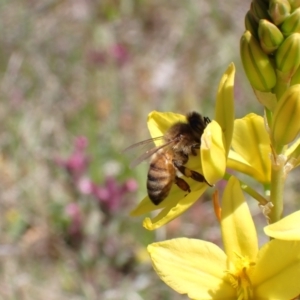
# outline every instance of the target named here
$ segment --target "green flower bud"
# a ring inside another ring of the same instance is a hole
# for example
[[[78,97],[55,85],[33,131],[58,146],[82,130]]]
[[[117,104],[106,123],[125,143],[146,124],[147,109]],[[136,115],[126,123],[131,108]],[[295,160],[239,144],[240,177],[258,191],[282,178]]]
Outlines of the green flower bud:
[[[287,163],[290,165],[290,169],[292,169],[298,166],[300,162],[300,139],[298,138],[285,152],[285,154],[287,157],[288,158]]]
[[[245,17],[245,26],[246,30],[250,31],[253,36],[258,37],[257,33],[258,29],[258,23],[255,19],[251,12],[252,11],[248,11]]]
[[[291,86],[296,84],[300,84],[300,65],[292,77],[290,83]]]
[[[253,89],[254,93],[255,93],[256,97],[260,103],[270,111],[274,111],[274,110],[277,105],[277,99],[275,94],[271,92],[261,92],[257,90]]]
[[[300,8],[298,8],[289,16],[288,16],[282,24],[281,26],[281,30],[284,35],[287,36],[293,33],[300,33]]]
[[[280,25],[289,15],[291,11],[291,7],[289,2],[287,1],[289,0],[271,0],[269,4],[269,14],[275,25]]]
[[[270,17],[268,13],[268,5],[264,2],[261,0],[253,0],[251,4],[250,10],[254,17],[257,22],[259,22],[260,19],[270,19]]]
[[[258,33],[259,38],[262,49],[268,54],[273,53],[279,46],[283,41],[284,37],[280,30],[272,23],[266,20],[260,20],[259,24]]]
[[[300,0],[289,0],[290,6],[291,4],[292,11],[300,7]]]
[[[300,64],[300,33],[293,33],[293,34],[286,38],[282,44],[280,46],[276,52],[275,56],[276,68],[280,71],[287,77],[289,78],[294,75]]]
[[[249,31],[246,31],[241,38],[240,45],[240,53],[244,69],[249,81],[253,88],[259,91],[265,92],[269,92],[275,86],[276,82],[276,74],[274,69],[268,56],[261,48],[258,41],[255,38]]]
[[[273,118],[273,122],[272,126],[271,131],[272,138],[275,143],[280,146],[286,145],[292,142],[296,138],[299,133],[300,129],[300,85],[298,84],[288,88],[281,98],[276,107],[274,113]]]

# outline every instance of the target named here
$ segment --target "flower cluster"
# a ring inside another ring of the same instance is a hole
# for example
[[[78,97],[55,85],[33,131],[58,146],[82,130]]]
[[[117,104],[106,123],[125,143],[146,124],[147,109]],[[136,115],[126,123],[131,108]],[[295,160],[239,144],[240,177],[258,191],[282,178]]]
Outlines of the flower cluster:
[[[137,183],[134,179],[128,178],[125,182],[121,183],[115,178],[112,176],[107,176],[102,185],[100,185],[92,180],[88,175],[88,168],[90,163],[90,159],[87,153],[88,139],[83,136],[78,136],[74,142],[74,149],[67,159],[58,157],[56,160],[57,164],[66,170],[69,175],[70,183],[75,192],[84,195],[89,195],[93,197],[99,205],[102,211],[106,214],[111,214],[121,209],[124,198],[127,193],[134,192],[137,188]],[[73,217],[73,214],[69,215]],[[75,223],[78,223],[77,219]]]
[[[186,294],[192,299],[202,300],[207,299],[233,300],[252,299],[260,300],[267,299],[291,299],[298,295],[300,291],[299,283],[300,267],[300,241],[272,240],[259,249],[255,227],[250,212],[243,195],[238,180],[232,176],[227,185],[222,200],[221,230],[224,246],[224,251],[214,244],[207,241],[183,238],[179,238],[168,241],[160,242],[149,245],[148,249],[154,268],[163,281],[179,293]]]
[[[290,0],[253,0],[245,18],[246,32],[241,36],[240,51],[245,72],[256,97],[263,106],[264,116],[251,113],[238,120],[234,117],[234,97],[233,93],[235,69],[232,63],[226,71],[219,84],[213,121],[207,125],[201,138],[199,155],[190,159],[186,166],[202,173],[208,182],[213,185],[221,179],[228,180],[223,196],[221,208],[215,196],[214,201],[216,215],[220,223],[224,247],[224,251],[214,244],[207,241],[181,238],[155,243],[147,247],[155,270],[162,280],[179,293],[186,294],[192,299],[277,299],[286,300],[295,299],[300,293],[299,277],[300,273],[300,210],[283,217],[285,181],[291,170],[299,166],[300,162],[300,89],[300,1]],[[209,187],[205,182],[201,183],[186,179],[191,188],[191,192],[187,194],[174,185],[169,196],[156,207],[147,196],[133,211],[131,215],[139,215],[157,209],[162,209],[153,219],[145,218],[143,226],[150,231],[156,229],[177,217],[194,204]],[[259,203],[266,221],[265,233],[271,240],[259,248],[254,222],[244,197],[243,190]],[[148,119],[148,126],[152,137],[162,136],[170,126],[179,121],[186,121],[184,116],[176,114],[151,112]],[[260,193],[252,186],[248,185],[239,178],[240,173],[246,174],[262,187],[264,192]],[[235,177],[227,173],[228,168],[234,171]]]
[[[246,15],[245,20],[246,31],[241,38],[240,51],[245,72],[258,100],[264,106],[265,114],[265,125],[271,147],[271,178],[272,182],[270,194],[274,208],[270,214],[271,222],[278,221],[282,215],[283,205],[282,201],[284,180],[290,171],[299,165],[300,151],[298,135],[300,131],[300,124],[299,120],[300,114],[300,31],[300,1],[276,0],[265,1],[253,0],[250,9]]]
[[[300,5],[299,1],[276,0],[264,1],[257,0],[251,2],[251,7],[245,18],[245,24],[246,30],[241,39],[240,47],[241,57],[246,74],[250,82],[259,101],[264,105],[266,112],[267,122],[270,132],[270,137],[275,154],[282,154],[285,146],[293,142],[299,133],[300,129],[300,124],[298,120],[300,113],[300,104],[298,100],[300,93]],[[296,162],[299,154],[291,150],[288,154],[288,158],[293,157]],[[293,168],[296,163],[291,161]]]

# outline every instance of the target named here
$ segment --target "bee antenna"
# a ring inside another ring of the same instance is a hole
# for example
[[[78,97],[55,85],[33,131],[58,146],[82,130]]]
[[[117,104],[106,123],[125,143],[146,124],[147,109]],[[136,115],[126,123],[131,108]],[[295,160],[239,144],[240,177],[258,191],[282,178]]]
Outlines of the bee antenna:
[[[204,120],[206,124],[207,126],[211,121],[209,117],[204,117]]]

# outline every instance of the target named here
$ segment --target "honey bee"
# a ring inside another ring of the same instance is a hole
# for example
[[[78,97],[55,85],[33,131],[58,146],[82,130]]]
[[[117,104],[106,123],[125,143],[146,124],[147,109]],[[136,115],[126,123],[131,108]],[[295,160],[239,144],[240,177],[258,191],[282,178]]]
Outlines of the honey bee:
[[[162,145],[153,148],[147,151],[131,163],[132,168],[144,160],[150,157],[150,164],[147,177],[147,190],[150,200],[156,205],[160,204],[168,195],[174,182],[180,189],[186,192],[191,192],[189,184],[182,178],[177,175],[178,171],[183,175],[191,178],[199,182],[205,182],[210,185],[206,180],[203,175],[193,170],[187,168],[185,165],[188,161],[190,155],[196,156],[201,144],[201,137],[207,125],[211,120],[207,117],[202,117],[198,112],[191,112],[186,115],[187,122],[177,122],[168,129],[164,136],[146,140],[135,144],[127,148],[126,151],[137,146],[144,145],[154,141],[161,140],[163,141]]]

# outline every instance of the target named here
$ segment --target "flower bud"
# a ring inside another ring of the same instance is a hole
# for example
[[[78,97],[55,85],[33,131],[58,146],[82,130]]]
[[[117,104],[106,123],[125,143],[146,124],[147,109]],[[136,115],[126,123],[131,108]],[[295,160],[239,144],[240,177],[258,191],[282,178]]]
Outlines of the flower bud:
[[[246,30],[250,31],[253,36],[258,37],[257,35],[258,27],[258,23],[255,19],[251,12],[252,11],[248,11],[245,17],[245,26]]]
[[[276,82],[276,76],[275,71],[268,56],[261,48],[258,42],[250,32],[246,31],[241,38],[240,45],[240,49],[241,57],[244,69],[250,83],[254,89],[264,92],[268,92],[275,86]]]
[[[276,95],[272,92],[262,92],[255,89],[253,89],[254,92],[256,97],[260,103],[271,111],[275,111],[274,110],[277,104],[277,100]]]
[[[297,84],[300,84],[300,65],[292,77],[290,82],[290,86]]]
[[[291,9],[290,2],[289,4],[288,0],[271,0],[269,4],[269,14],[271,17],[275,25],[279,25],[289,16]]]
[[[281,30],[284,35],[287,36],[291,35],[293,33],[300,33],[300,8],[297,8],[292,14],[288,16],[282,24],[281,26]]]
[[[264,2],[260,0],[253,0],[251,3],[251,5],[250,10],[254,17],[257,22],[259,22],[260,19],[270,19],[268,12],[268,5]]]
[[[292,142],[296,138],[299,133],[300,129],[300,85],[298,84],[288,88],[279,101],[275,109],[273,117],[273,123],[271,129],[271,133],[273,141],[281,146],[286,145]]]
[[[276,52],[275,57],[276,64],[276,68],[284,74],[289,77],[293,76],[300,64],[300,33],[293,33],[292,35],[288,36],[280,46]]]
[[[300,0],[289,0],[289,2],[291,6],[292,11],[300,7]]]
[[[298,139],[285,151],[285,155],[287,156],[287,162],[285,165],[285,166],[289,166],[290,170],[289,171],[298,166],[299,166],[300,160],[300,139]]]
[[[259,24],[258,33],[259,38],[262,49],[268,54],[273,53],[279,46],[283,41],[284,39],[283,35],[279,29],[272,23],[266,20],[260,20]]]

